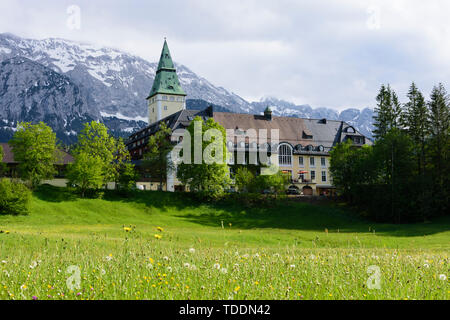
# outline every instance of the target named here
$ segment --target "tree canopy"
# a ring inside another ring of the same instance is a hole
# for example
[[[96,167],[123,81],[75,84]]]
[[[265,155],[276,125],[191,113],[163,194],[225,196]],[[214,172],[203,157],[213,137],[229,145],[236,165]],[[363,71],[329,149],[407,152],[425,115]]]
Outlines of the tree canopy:
[[[34,125],[30,123],[26,122],[18,125],[17,130],[9,143],[12,147],[15,161],[19,162],[18,167],[21,177],[27,181],[32,188],[38,187],[42,180],[53,178],[55,171],[55,165],[61,157],[56,145],[56,135],[49,126],[42,122]]]

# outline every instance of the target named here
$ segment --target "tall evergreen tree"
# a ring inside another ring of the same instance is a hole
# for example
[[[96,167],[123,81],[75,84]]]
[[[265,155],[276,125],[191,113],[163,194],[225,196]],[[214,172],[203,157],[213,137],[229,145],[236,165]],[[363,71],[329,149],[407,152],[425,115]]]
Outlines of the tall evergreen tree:
[[[450,145],[450,114],[449,110],[450,106],[450,99],[443,85],[440,83],[439,85],[434,87],[431,94],[430,100],[428,104],[430,115],[429,114],[430,128],[430,154],[435,180],[435,184],[438,190],[442,190],[443,187],[448,188],[448,184],[444,183],[449,179],[448,177]]]
[[[379,138],[385,134],[387,130],[387,105],[390,104],[390,97],[389,92],[383,83],[381,87],[379,92],[376,98],[377,104],[374,110],[375,111],[374,120],[374,125],[375,129],[373,130],[373,134],[375,138]]]
[[[417,169],[420,176],[424,175],[425,169],[425,155],[426,139],[429,133],[429,129],[428,109],[424,97],[417,87],[414,82],[411,85],[407,96],[409,100],[405,105],[405,109],[402,118],[402,123],[411,138],[415,144],[417,164]]]
[[[401,106],[399,102],[398,97],[395,92],[391,89],[389,85],[387,87],[382,85],[380,89],[379,93],[376,98],[377,102],[377,105],[375,109],[374,124],[375,128],[373,132],[376,139],[382,137],[392,128],[396,128],[400,126],[400,122]]]
[[[401,124],[402,106],[395,91],[391,90],[391,96],[392,102],[390,116],[390,128],[388,129],[397,128],[401,128]]]

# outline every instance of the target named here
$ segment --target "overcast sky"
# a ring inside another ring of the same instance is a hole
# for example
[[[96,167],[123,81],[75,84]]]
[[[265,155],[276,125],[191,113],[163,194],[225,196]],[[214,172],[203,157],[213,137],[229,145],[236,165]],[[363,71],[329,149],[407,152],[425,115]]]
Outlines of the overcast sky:
[[[336,109],[374,107],[374,99],[381,83],[390,83],[403,99],[412,80],[428,96],[433,84],[441,82],[450,89],[450,1],[396,0],[378,1],[348,0],[325,1],[239,0],[182,0],[178,1],[164,0],[125,0],[121,1],[107,0],[0,0],[0,32],[10,32],[23,37],[36,38],[58,37],[113,47],[138,55],[150,61],[158,61],[163,42],[166,36],[174,60],[187,66],[193,71],[213,83],[252,101],[268,96],[272,96],[299,104],[309,104],[314,107],[331,107]],[[73,11],[67,9],[73,5],[80,7],[80,28],[78,29]]]

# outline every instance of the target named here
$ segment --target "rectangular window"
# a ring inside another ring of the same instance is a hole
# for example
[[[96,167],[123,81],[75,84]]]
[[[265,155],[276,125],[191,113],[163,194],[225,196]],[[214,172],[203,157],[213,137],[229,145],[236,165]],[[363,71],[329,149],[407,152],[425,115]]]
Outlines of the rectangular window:
[[[326,166],[326,161],[325,157],[321,157],[321,166],[324,167]]]
[[[174,101],[176,99],[172,96],[171,95],[169,99],[171,100],[169,101]]]
[[[322,171],[322,182],[326,182],[327,180],[326,171]]]
[[[164,110],[167,110],[167,106],[164,106]]]
[[[311,180],[315,180],[315,171],[311,171]]]
[[[304,166],[304,161],[302,156],[300,156],[299,159],[299,166]]]
[[[314,157],[310,157],[310,166],[315,166],[315,158]]]

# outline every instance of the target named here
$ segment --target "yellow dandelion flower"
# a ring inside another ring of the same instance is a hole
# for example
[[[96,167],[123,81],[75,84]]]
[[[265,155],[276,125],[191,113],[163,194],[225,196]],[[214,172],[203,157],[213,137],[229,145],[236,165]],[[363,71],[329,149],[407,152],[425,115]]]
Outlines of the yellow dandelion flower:
[[[152,263],[153,265],[154,261],[152,258],[151,258],[149,258],[150,263]]]
[[[159,240],[160,238],[161,240],[162,236],[157,234],[155,234],[154,237]]]
[[[238,292],[240,290],[240,286],[236,286],[234,290],[236,292]]]
[[[255,285],[258,285],[260,283],[257,281],[255,281]]]
[[[158,226],[156,229],[161,232],[163,232],[164,229],[163,228]]]
[[[123,230],[127,232],[131,231],[133,229],[129,227],[124,227]]]

